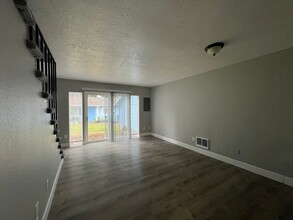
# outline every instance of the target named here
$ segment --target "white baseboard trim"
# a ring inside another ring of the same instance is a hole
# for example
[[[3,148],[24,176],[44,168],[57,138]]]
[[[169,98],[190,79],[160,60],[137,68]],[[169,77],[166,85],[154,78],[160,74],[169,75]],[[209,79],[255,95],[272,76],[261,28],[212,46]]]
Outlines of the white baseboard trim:
[[[180,146],[196,152],[213,158],[230,164],[241,168],[257,174],[274,180],[285,184],[291,186],[293,186],[293,178],[287,177],[283,175],[261,168],[242,162],[222,155],[193,146],[173,139],[154,133],[151,133],[151,135],[158,138],[169,142]]]
[[[285,176],[284,177],[284,184],[288,185],[292,187],[293,187],[293,178]]]
[[[53,183],[49,198],[43,215],[42,220],[47,220],[51,206],[53,199],[57,184],[60,174],[62,166],[63,166],[64,159],[61,159],[56,175]]]
[[[145,136],[149,136],[153,134],[150,132],[146,132],[148,133],[140,133],[139,136],[141,137]]]

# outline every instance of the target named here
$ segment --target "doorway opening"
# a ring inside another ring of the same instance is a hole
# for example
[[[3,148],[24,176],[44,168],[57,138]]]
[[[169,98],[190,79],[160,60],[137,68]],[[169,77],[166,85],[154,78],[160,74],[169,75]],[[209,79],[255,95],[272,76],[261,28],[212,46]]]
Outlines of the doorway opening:
[[[139,96],[135,95],[131,95],[131,137],[134,138],[138,138],[139,136]]]
[[[82,93],[80,92],[69,92],[69,141],[70,147],[73,146],[77,146],[82,145],[83,141],[83,120],[82,113],[83,109],[82,104]]]

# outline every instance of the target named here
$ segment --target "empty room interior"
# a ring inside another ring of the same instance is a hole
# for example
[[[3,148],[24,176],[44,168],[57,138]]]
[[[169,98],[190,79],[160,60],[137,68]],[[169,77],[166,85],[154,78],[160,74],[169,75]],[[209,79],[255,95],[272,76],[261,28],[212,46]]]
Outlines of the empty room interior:
[[[293,220],[293,0],[283,0],[78,0],[0,0],[0,22],[2,29],[0,36],[0,220],[233,220]]]

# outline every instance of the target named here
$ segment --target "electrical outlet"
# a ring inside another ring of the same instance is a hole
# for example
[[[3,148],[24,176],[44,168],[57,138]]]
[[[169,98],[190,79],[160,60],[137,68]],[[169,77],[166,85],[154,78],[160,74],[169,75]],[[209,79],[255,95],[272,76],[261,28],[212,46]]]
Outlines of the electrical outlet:
[[[192,141],[195,141],[195,137],[192,137]]]
[[[64,135],[64,139],[67,139],[68,137],[68,135]]]
[[[145,130],[145,127],[143,127],[143,130]]]
[[[39,202],[38,200],[35,206],[35,219],[38,220],[39,220]]]
[[[148,130],[151,130],[150,126],[149,128],[148,126]]]
[[[49,188],[49,180],[47,179],[45,183],[46,187],[46,190],[50,189]]]

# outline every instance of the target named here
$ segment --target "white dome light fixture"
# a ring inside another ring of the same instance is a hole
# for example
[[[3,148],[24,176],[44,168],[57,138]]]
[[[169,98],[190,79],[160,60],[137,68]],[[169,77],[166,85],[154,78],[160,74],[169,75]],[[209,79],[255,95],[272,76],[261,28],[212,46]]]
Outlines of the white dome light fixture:
[[[211,44],[206,47],[205,50],[208,54],[215,56],[216,54],[220,52],[220,50],[224,47],[224,43],[222,42],[218,42]]]

